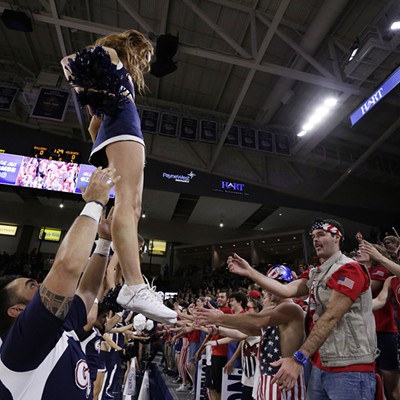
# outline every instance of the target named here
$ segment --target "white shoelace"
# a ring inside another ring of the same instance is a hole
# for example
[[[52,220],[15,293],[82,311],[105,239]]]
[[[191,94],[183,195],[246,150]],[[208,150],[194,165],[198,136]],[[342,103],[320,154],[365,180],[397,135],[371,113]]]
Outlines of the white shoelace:
[[[142,289],[138,291],[135,297],[137,296],[139,298],[144,301],[148,301],[148,302],[159,305],[160,303],[158,296],[148,287],[143,287]]]
[[[152,284],[154,283],[154,277],[150,285],[148,280],[144,275],[143,277],[146,285],[145,290],[143,294],[143,299],[145,300],[149,300],[154,303],[159,303],[163,304],[163,301],[164,295],[162,291],[156,291],[156,286]]]

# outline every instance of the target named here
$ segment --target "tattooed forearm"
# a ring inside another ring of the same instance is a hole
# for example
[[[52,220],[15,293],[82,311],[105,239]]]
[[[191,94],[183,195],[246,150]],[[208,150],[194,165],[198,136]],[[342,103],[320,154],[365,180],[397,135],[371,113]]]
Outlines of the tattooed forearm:
[[[53,314],[57,317],[63,320],[66,316],[72,303],[73,297],[66,297],[54,294],[50,291],[43,285],[40,288],[40,295],[43,305]]]

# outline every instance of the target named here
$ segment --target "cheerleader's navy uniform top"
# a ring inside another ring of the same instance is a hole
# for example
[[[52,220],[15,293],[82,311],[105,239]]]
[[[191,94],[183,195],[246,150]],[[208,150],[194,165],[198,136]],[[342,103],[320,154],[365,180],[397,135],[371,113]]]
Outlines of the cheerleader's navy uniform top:
[[[87,314],[85,306],[81,298],[75,294],[71,307],[65,320],[59,319],[44,307],[38,291],[32,300],[16,320],[10,330],[1,337],[2,344],[0,348],[0,400],[81,400],[89,397],[91,390],[91,385],[87,360],[81,343],[75,332],[87,323]]]
[[[81,106],[90,105],[94,113],[103,118],[88,161],[95,166],[108,167],[108,162],[105,150],[106,146],[116,141],[134,141],[144,145],[139,116],[136,106],[129,95],[135,98],[135,92],[132,79],[120,60],[117,65],[112,63],[109,53],[100,46],[89,49],[84,49],[76,53],[75,59],[70,59],[67,67],[72,74],[69,82],[74,86],[78,86],[85,89],[76,95]]]

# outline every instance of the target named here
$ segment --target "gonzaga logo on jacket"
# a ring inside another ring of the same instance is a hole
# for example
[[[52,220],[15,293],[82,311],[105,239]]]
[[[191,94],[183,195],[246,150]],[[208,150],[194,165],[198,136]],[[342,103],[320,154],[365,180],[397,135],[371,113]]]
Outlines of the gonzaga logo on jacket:
[[[86,389],[86,397],[88,397],[90,393],[90,381],[89,368],[87,362],[82,359],[77,362],[75,370],[75,380],[76,384],[79,388],[83,390]]]

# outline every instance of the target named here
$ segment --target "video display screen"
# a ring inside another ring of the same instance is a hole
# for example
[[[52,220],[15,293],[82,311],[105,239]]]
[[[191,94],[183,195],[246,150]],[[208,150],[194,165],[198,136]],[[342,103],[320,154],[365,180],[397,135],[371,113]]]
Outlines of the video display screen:
[[[156,255],[164,256],[166,253],[167,248],[167,244],[166,241],[158,240],[151,240],[149,241],[148,252],[149,254]]]
[[[11,236],[16,236],[18,226],[14,225],[4,224],[0,224],[0,235]]]
[[[43,227],[40,229],[39,236],[39,240],[51,241],[55,242],[59,242],[61,238],[62,231],[59,229],[53,228]]]
[[[55,191],[80,194],[82,188],[86,188],[92,173],[96,167],[85,164],[80,164],[16,155],[5,153],[0,153],[0,184]],[[110,197],[114,197],[114,188],[110,192]]]

